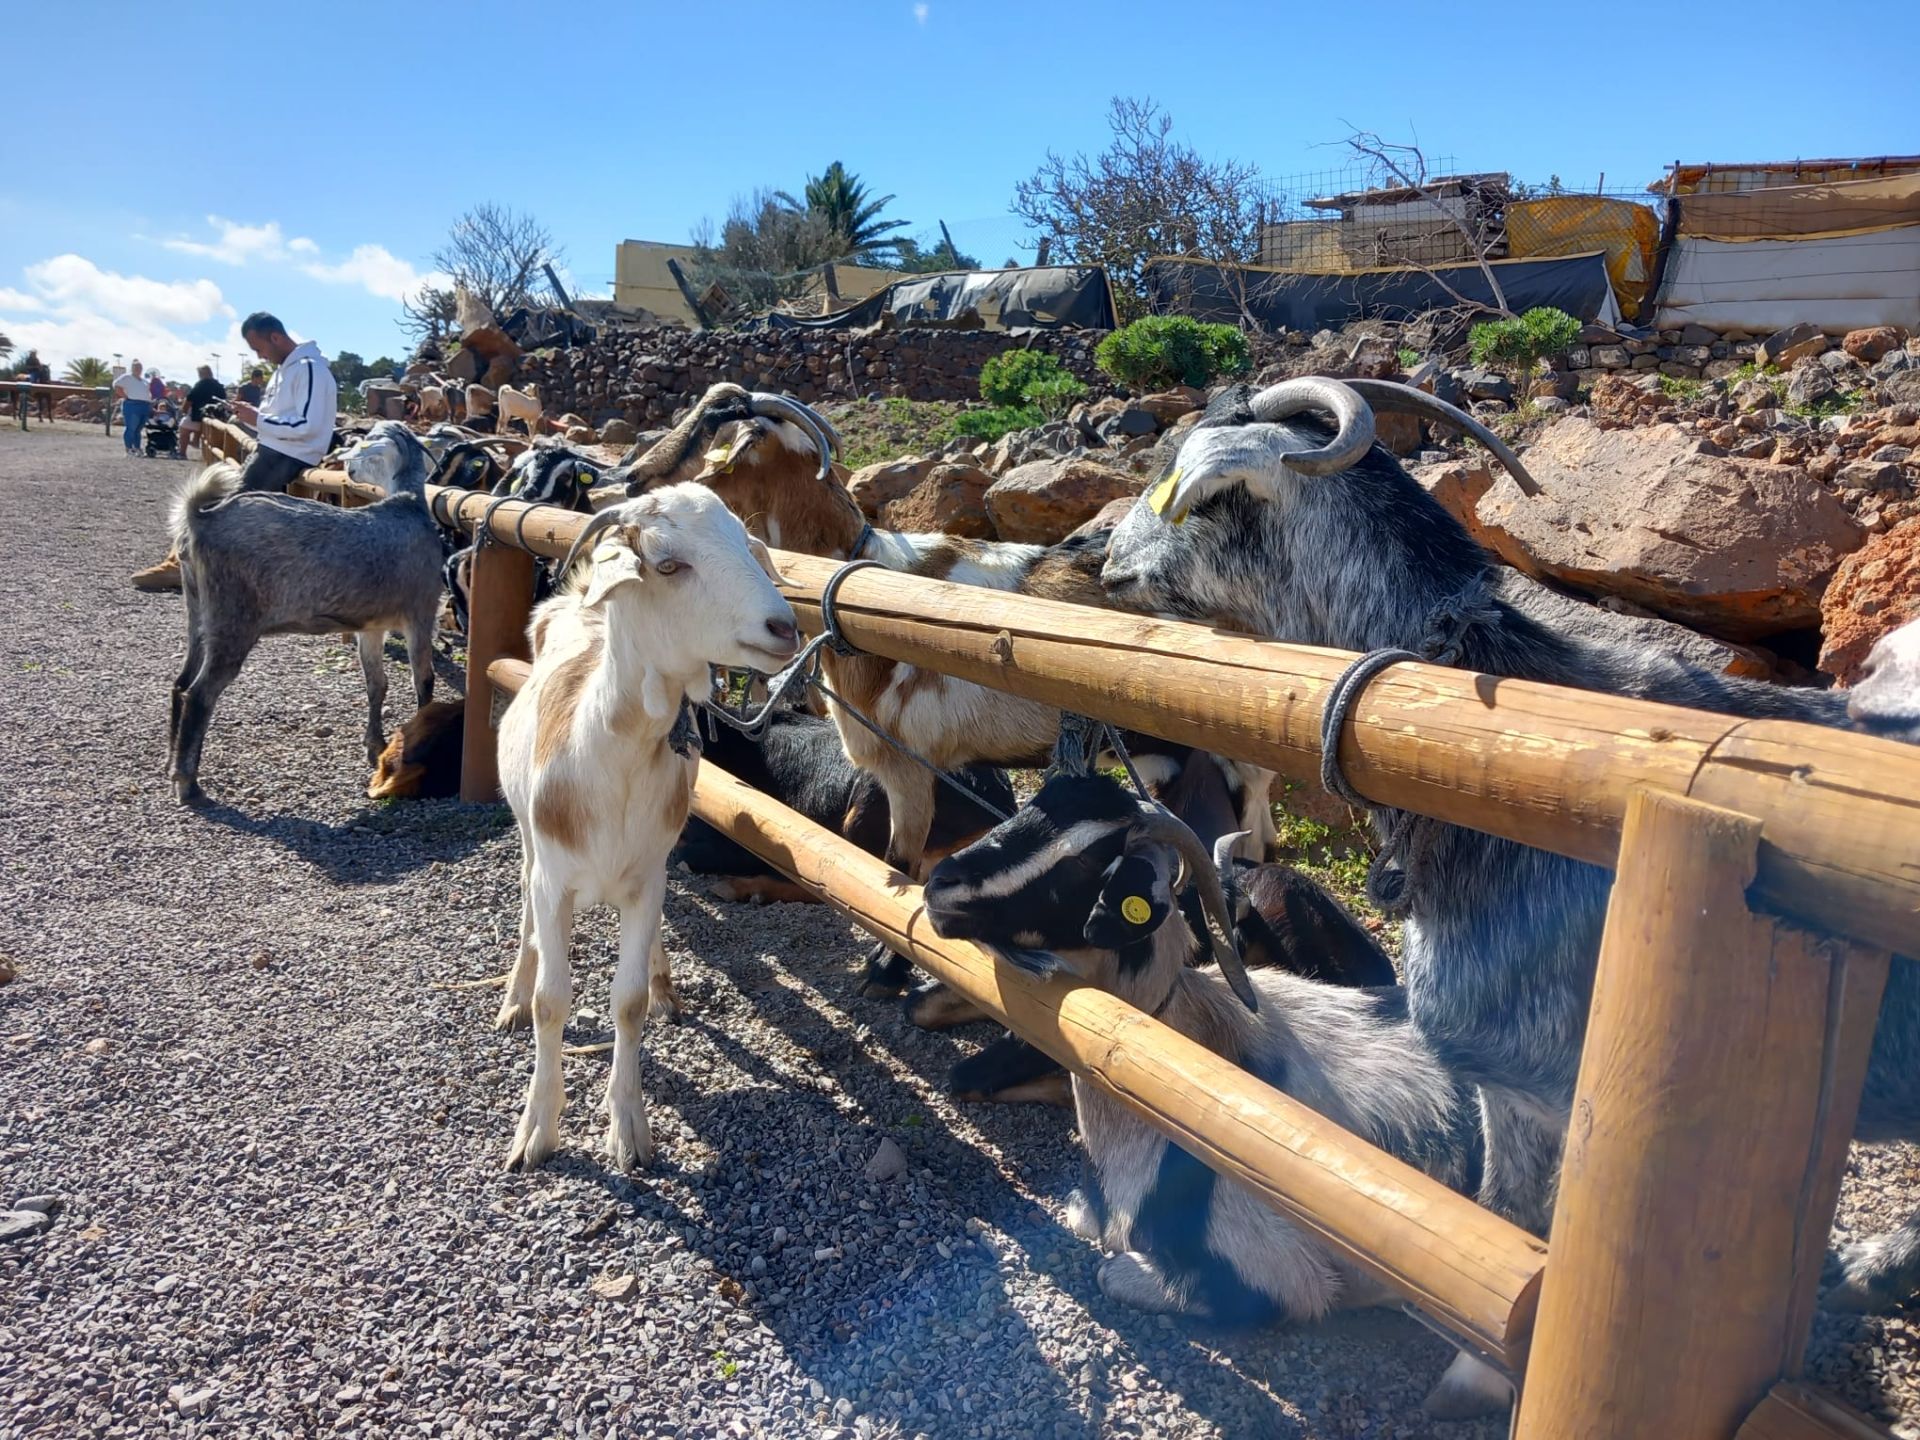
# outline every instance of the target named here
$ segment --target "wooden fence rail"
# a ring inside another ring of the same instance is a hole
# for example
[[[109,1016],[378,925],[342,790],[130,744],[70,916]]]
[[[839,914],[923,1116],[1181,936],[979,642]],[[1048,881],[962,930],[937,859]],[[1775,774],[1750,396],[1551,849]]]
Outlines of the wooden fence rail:
[[[1167,1134],[1414,1300],[1466,1342],[1526,1377],[1513,1432],[1523,1440],[1777,1440],[1886,1433],[1796,1382],[1889,952],[1920,950],[1920,750],[1817,727],[1740,719],[1408,663],[1371,684],[1340,742],[1349,777],[1370,799],[1622,870],[1611,907],[1550,1250],[1111,998],[1061,978],[1040,983],[926,931],[914,886],[878,862],[707,765],[696,788],[695,811],[1080,1072],[1094,1078]],[[837,606],[843,634],[862,649],[1310,779],[1318,776],[1321,704],[1352,656],[869,570],[848,577]],[[480,568],[468,651],[470,799],[492,794],[491,699],[526,676],[519,640],[532,598],[524,566]],[[510,501],[491,516],[501,548],[553,557],[564,555],[585,518]],[[775,553],[802,628],[817,629],[828,560]],[[472,531],[491,500],[452,490],[430,497],[445,520]],[[336,472],[314,471],[302,488],[349,503],[370,496]],[[237,454],[242,439],[216,425],[210,445]]]

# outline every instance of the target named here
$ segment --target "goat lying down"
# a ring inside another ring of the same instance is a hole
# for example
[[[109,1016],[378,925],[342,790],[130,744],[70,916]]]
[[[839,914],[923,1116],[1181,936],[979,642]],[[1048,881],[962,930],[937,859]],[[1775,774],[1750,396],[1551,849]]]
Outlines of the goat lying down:
[[[215,705],[261,637],[355,631],[369,700],[365,739],[368,762],[375,763],[384,744],[382,709],[387,687],[382,650],[387,629],[404,631],[417,704],[430,700],[433,681],[431,642],[441,589],[440,534],[423,501],[429,456],[403,423],[383,421],[344,458],[350,476],[388,492],[373,505],[345,509],[280,494],[240,492],[240,466],[227,461],[210,466],[180,491],[172,510],[173,539],[181,561],[188,639],[186,658],[173,686],[169,733],[172,781],[180,801],[199,804],[205,797],[197,779],[202,747]]]
[[[1274,969],[1247,976],[1229,946],[1195,926],[1177,896],[1191,882],[1205,912],[1223,928],[1229,911],[1212,863],[1196,837],[1166,811],[1143,805],[1112,780],[1097,776],[1055,776],[1015,818],[935,867],[923,895],[936,934],[979,942],[1036,974],[1062,967],[1131,1004],[1457,1190],[1477,1180],[1478,1131],[1470,1093],[1455,1083],[1412,1024],[1400,989],[1339,987]],[[1380,1303],[1388,1294],[1230,1180],[1218,1176],[1094,1084],[1075,1076],[1072,1096],[1091,1172],[1068,1217],[1078,1232],[1115,1252],[1098,1269],[1099,1287],[1112,1299],[1144,1310],[1191,1314],[1230,1323],[1318,1319],[1334,1309]],[[1189,966],[1189,951],[1210,945],[1221,968]]]
[[[1382,384],[1295,379],[1263,390],[1223,392],[1184,442],[1170,472],[1144,494],[1113,534],[1101,581],[1121,604],[1288,641],[1348,650],[1419,649],[1440,616],[1457,619],[1461,668],[1738,715],[1881,729],[1915,739],[1914,706],[1856,691],[1851,722],[1846,695],[1781,687],[1704,672],[1662,651],[1549,628],[1486,592],[1490,558],[1390,455],[1373,445],[1369,398]],[[1540,1235],[1547,1232],[1610,887],[1609,871],[1482,833],[1438,824],[1409,879],[1405,963],[1410,1010],[1422,1035],[1460,1079],[1478,1088],[1488,1133],[1481,1203]],[[1920,1138],[1920,966],[1895,964],[1886,989],[1858,1131],[1862,1138]],[[1845,1255],[1842,1295],[1883,1294],[1920,1276],[1896,1251],[1854,1247]],[[1504,1403],[1506,1385],[1466,1360],[1431,1401],[1449,1414]],[[1308,410],[1333,416],[1334,428],[1300,417]],[[1381,806],[1373,817],[1384,828],[1394,814]]]
[[[801,710],[776,710],[764,735],[757,741],[723,725],[701,742],[702,757],[874,855],[883,853],[889,831],[886,792],[846,759],[833,722]],[[673,856],[697,874],[720,877],[708,887],[720,899],[811,902],[813,895],[783,877],[756,856],[696,818],[690,818]],[[994,812],[942,784],[938,789],[929,853],[938,858],[971,842],[997,823]],[[988,766],[971,766],[957,776],[974,794],[1003,813],[1014,808],[1014,793],[1004,774]]]
[[[659,941],[668,854],[686,819],[697,761],[690,728],[678,736],[685,704],[706,697],[711,665],[775,671],[798,650],[798,634],[766,549],[703,486],[669,486],[602,513],[575,553],[590,545],[591,564],[575,569],[532,619],[533,661],[529,680],[509,705],[499,728],[499,774],[521,838],[523,899],[520,949],[499,1023],[511,1027],[532,1010],[536,1060],[523,1115],[507,1158],[510,1168],[535,1167],[557,1149],[562,1108],[561,1034],[572,1000],[567,945],[577,907],[607,902],[620,910],[619,956],[611,994],[616,1037],[608,1093],[608,1155],[620,1169],[645,1163],[653,1149],[640,1080],[638,1042],[653,995],[666,988],[665,952]]]

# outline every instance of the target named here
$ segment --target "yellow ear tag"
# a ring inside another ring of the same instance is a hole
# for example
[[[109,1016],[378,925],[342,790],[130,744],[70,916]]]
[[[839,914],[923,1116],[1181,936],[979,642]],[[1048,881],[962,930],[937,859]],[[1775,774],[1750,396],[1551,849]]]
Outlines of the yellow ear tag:
[[[1170,523],[1179,524],[1184,521],[1186,513],[1184,509],[1176,515],[1168,517],[1167,512],[1174,499],[1182,472],[1177,468],[1148,493],[1148,503],[1155,514],[1170,519]]]
[[[1120,909],[1123,916],[1130,924],[1141,925],[1148,923],[1151,918],[1151,906],[1146,898],[1136,895],[1129,895],[1122,900]]]

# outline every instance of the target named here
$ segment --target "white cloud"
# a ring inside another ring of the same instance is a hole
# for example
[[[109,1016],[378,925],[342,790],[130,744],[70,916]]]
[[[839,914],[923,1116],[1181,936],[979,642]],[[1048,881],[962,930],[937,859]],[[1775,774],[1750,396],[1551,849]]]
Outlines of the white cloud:
[[[930,5],[926,3],[915,3],[912,8],[913,15],[917,23],[923,26],[927,24],[930,16]]]
[[[397,301],[408,299],[423,285],[441,279],[433,274],[417,272],[409,263],[395,256],[384,247],[376,244],[365,244],[356,247],[348,259],[337,264],[309,263],[300,267],[307,275],[326,282],[359,285],[373,295]]]
[[[271,261],[285,259],[289,253],[314,253],[318,249],[312,240],[302,237],[286,238],[278,221],[271,221],[258,225],[248,225],[209,214],[206,222],[217,234],[211,243],[178,237],[160,242],[167,248],[241,267],[253,261]]]
[[[57,311],[91,309],[115,319],[162,325],[202,325],[221,315],[234,316],[234,310],[224,302],[220,288],[210,280],[164,282],[102,270],[80,255],[67,253],[25,268],[24,275],[46,307]]]
[[[226,303],[218,286],[208,279],[166,282],[104,270],[82,256],[68,253],[25,267],[26,291],[0,288],[0,324],[19,350],[36,349],[56,369],[79,355],[138,357],[170,374],[185,374],[215,351],[237,357],[242,351],[234,308]],[[180,333],[223,321],[224,334],[217,339]]]

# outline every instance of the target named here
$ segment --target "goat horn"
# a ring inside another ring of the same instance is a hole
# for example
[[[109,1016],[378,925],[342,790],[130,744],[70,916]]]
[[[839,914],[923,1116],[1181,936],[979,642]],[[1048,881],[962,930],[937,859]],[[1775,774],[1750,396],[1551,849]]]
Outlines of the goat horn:
[[[1281,462],[1301,475],[1320,477],[1341,473],[1361,461],[1374,441],[1374,420],[1367,402],[1347,382],[1324,377],[1299,377],[1274,384],[1254,394],[1249,403],[1256,421],[1273,423],[1312,409],[1333,415],[1337,423],[1336,436],[1324,447],[1281,455]]]
[[[744,388],[730,382],[719,382],[711,387],[680,422],[644,452],[636,442],[603,478],[609,483],[625,483],[630,495],[636,495],[650,483],[679,469],[696,443],[696,437],[707,433],[725,418],[738,418],[738,414],[723,416],[714,413],[727,404],[750,403],[751,396]]]
[[[829,440],[829,427],[821,416],[809,407],[788,397],[764,392],[753,392],[748,402],[754,415],[784,420],[794,424],[810,436],[820,456],[819,477],[824,480],[830,475],[838,437],[836,432]]]
[[[1218,868],[1197,835],[1171,811],[1156,803],[1142,801],[1139,827],[1148,837],[1168,844],[1181,858],[1192,883],[1198,888],[1204,912],[1214,923],[1207,927],[1207,938],[1213,957],[1236,995],[1250,1011],[1258,1010],[1258,1000],[1235,944],[1233,923]]]
[[[1492,431],[1469,413],[1426,392],[1401,382],[1373,379],[1351,379],[1342,383],[1356,392],[1376,410],[1410,413],[1461,430],[1476,439],[1495,455],[1523,493],[1532,498],[1544,492],[1509,447]]]
[[[583,554],[590,554],[594,538],[602,531],[625,520],[625,506],[619,505],[595,513],[591,516],[574,541],[557,574],[562,581],[571,574],[577,559]]]

